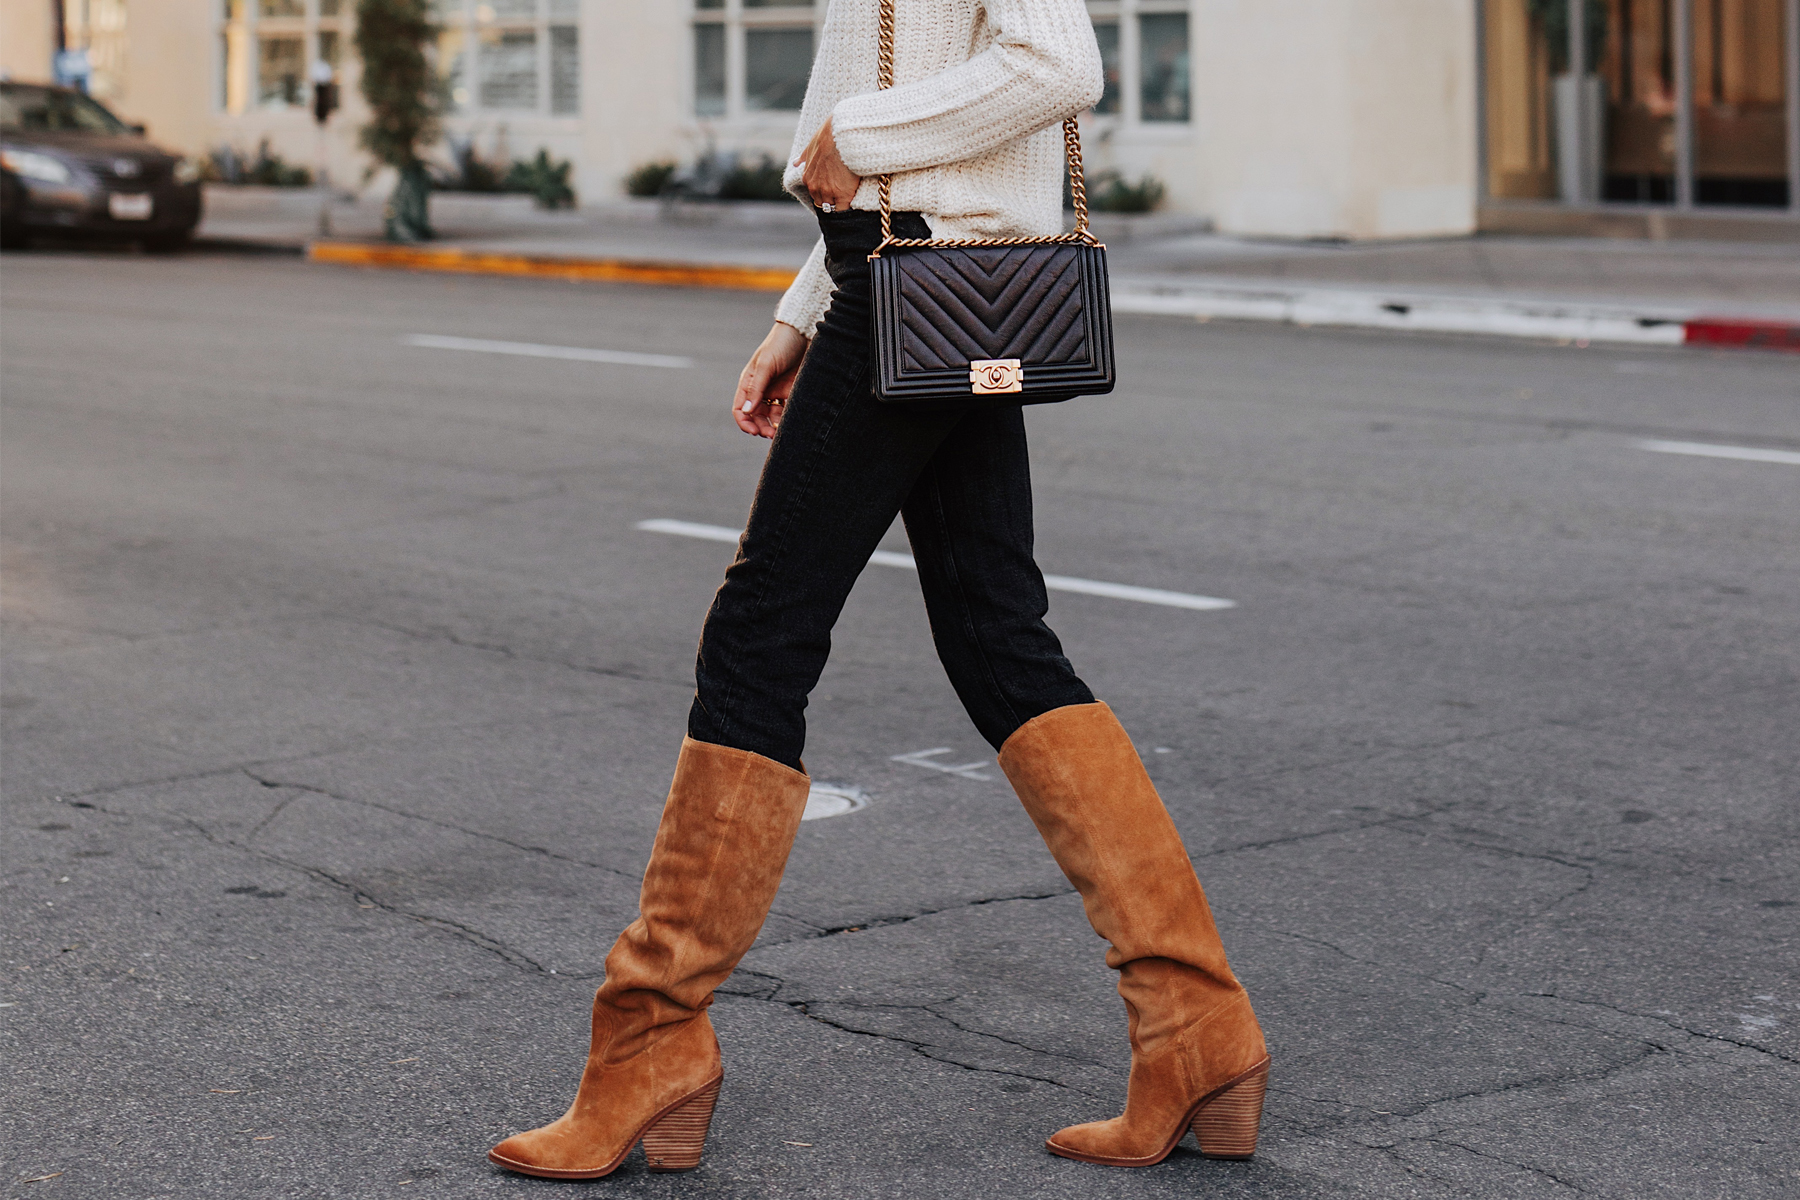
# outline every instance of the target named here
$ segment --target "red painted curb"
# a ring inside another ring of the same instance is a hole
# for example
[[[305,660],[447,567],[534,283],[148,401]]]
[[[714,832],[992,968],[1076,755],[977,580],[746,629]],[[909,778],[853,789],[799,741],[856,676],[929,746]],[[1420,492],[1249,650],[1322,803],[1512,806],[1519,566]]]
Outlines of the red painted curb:
[[[1769,321],[1741,318],[1698,318],[1684,323],[1684,343],[1694,344],[1780,350],[1800,352],[1800,323]]]

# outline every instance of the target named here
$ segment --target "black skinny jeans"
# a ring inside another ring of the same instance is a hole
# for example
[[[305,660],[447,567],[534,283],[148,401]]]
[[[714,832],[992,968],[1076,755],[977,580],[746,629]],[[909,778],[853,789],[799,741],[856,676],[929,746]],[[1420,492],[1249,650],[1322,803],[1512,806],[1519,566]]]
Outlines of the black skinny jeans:
[[[827,662],[832,628],[855,581],[898,511],[902,516],[917,564],[936,648],[950,680],[980,733],[997,748],[1023,723],[1054,708],[1093,701],[1044,620],[1049,600],[1033,554],[1032,502],[1026,436],[1019,406],[970,411],[916,411],[875,401],[871,388],[871,303],[867,255],[881,239],[878,213],[820,214],[835,291],[825,319],[815,334],[761,475],[745,534],[703,626],[688,732],[695,740],[741,748],[798,768],[804,743],[806,700]],[[931,236],[918,213],[894,214],[899,237]]]

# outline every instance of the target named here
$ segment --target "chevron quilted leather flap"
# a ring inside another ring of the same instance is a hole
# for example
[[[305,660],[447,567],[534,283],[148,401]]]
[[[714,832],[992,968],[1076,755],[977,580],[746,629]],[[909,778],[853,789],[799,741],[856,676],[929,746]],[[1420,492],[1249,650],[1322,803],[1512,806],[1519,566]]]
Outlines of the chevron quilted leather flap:
[[[1018,358],[1024,365],[1086,361],[1086,331],[1080,292],[1082,282],[1079,247],[1054,245],[1018,249],[980,248],[905,256],[901,266],[903,314],[902,369],[906,371],[967,367],[972,360]]]

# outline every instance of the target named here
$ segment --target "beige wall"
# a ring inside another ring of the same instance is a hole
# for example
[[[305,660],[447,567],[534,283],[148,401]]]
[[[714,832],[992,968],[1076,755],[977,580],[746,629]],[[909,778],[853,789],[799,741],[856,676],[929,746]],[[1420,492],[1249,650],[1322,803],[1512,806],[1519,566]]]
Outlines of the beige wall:
[[[1393,237],[1463,233],[1474,229],[1477,160],[1474,0],[1195,0],[1196,157],[1191,204],[1213,216],[1222,232],[1288,237]]]
[[[589,201],[620,196],[622,178],[637,164],[660,159],[685,160],[693,156],[689,138],[683,135],[692,91],[687,6],[674,0],[584,0],[582,13],[583,59],[582,127],[578,173],[580,194]]]
[[[151,139],[174,150],[193,152],[203,148],[210,123],[210,101],[214,85],[213,44],[215,35],[209,18],[215,5],[187,0],[129,0],[128,51],[121,93],[107,100],[125,119],[144,123]]]
[[[0,68],[11,78],[23,81],[39,82],[48,81],[51,75],[51,59],[54,52],[54,25],[52,0],[5,0],[0,5]]]

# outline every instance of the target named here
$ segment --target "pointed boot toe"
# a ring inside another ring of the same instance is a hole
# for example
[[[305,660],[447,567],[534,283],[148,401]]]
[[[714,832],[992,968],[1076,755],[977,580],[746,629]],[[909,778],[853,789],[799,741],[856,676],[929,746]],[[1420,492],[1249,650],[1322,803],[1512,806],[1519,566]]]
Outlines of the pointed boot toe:
[[[592,1178],[604,1173],[607,1165],[601,1161],[596,1174],[596,1165],[582,1160],[582,1147],[573,1143],[560,1120],[551,1125],[514,1135],[497,1144],[488,1152],[488,1160],[494,1164],[515,1172],[550,1178]]]
[[[1144,1153],[1123,1117],[1075,1125],[1062,1129],[1046,1140],[1045,1146],[1051,1153],[1067,1158],[1106,1165],[1151,1165],[1167,1154]]]

